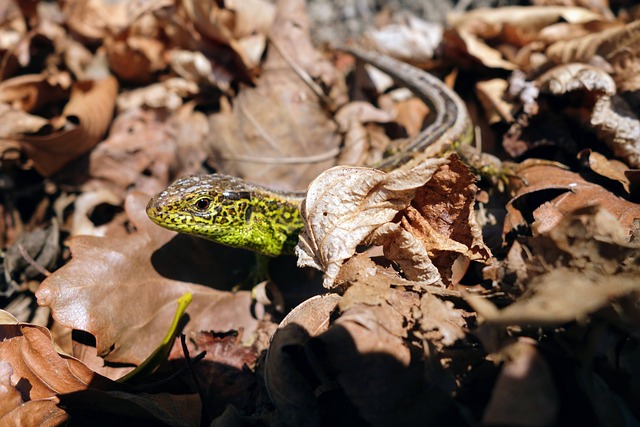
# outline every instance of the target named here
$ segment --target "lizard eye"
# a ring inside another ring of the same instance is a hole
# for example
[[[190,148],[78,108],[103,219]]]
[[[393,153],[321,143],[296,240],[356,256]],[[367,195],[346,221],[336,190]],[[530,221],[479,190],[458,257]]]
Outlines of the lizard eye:
[[[201,198],[195,202],[195,206],[197,210],[201,211],[205,211],[210,207],[211,203],[211,199],[207,198]]]

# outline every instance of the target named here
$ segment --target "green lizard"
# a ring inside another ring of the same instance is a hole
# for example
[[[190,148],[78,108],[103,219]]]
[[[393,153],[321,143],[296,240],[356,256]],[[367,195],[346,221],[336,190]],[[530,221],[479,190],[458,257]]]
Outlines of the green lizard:
[[[194,235],[227,245],[251,250],[270,256],[292,253],[304,224],[297,209],[305,194],[279,192],[229,176],[220,174],[212,174],[180,178],[163,191],[152,198],[147,207],[147,214],[151,220],[163,227],[180,232]],[[385,170],[403,167],[419,153],[426,151],[431,155],[441,154],[458,145],[471,143],[472,137],[472,127],[465,105],[458,95],[437,78],[413,66],[377,53],[349,47],[344,50],[390,75],[397,83],[406,87],[429,106],[435,117],[432,123],[406,145],[404,150],[384,159],[374,167]]]

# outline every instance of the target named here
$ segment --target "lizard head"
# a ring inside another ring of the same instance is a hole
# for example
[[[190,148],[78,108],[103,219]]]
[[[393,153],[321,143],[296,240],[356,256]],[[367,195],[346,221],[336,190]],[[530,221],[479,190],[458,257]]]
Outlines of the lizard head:
[[[154,196],[149,202],[146,209],[147,214],[152,221],[165,228],[183,233],[195,235],[213,240],[218,241],[226,235],[239,232],[246,223],[246,211],[252,195],[250,186],[243,181],[228,175],[214,174],[182,177],[173,183],[165,190]]]
[[[146,209],[148,217],[158,225],[171,230],[200,237],[230,246],[252,250],[273,256],[279,255],[290,238],[297,240],[297,236],[293,236],[294,230],[301,228],[302,224],[295,207],[286,208],[286,196],[230,176],[220,174],[188,176],[178,179],[165,190],[159,193],[150,200]]]

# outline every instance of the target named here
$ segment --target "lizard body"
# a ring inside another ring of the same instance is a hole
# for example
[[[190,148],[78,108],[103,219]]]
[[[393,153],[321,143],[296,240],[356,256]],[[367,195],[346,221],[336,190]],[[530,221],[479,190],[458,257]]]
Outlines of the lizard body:
[[[212,174],[180,178],[165,190],[152,198],[147,207],[147,213],[150,219],[163,227],[183,233],[191,234],[231,246],[248,249],[270,256],[277,256],[284,253],[292,253],[297,241],[298,234],[304,225],[298,210],[299,204],[304,197],[304,193],[288,193],[276,191],[229,176],[220,174]],[[403,150],[382,160],[373,167],[384,170],[406,167],[418,156],[435,156],[472,141],[472,127],[465,105],[455,92],[434,76],[410,65],[387,56],[355,48],[343,49],[388,74],[399,84],[408,88],[429,107],[435,115],[433,122],[408,143]]]

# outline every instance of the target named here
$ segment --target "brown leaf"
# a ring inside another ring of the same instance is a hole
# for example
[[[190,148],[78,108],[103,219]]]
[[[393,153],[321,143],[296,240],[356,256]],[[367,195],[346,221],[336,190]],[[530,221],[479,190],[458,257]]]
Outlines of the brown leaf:
[[[491,399],[483,415],[483,423],[487,425],[518,425],[541,426],[552,425],[556,423],[560,403],[557,389],[553,379],[551,369],[532,342],[522,339],[502,351],[509,356],[509,360],[503,366],[493,389]]]
[[[37,291],[38,303],[51,307],[54,318],[65,326],[86,331],[95,335],[99,355],[112,362],[139,364],[157,347],[168,329],[176,309],[176,300],[187,292],[193,293],[193,301],[186,312],[191,316],[185,331],[244,329],[249,338],[258,325],[250,313],[252,296],[247,292],[225,292],[166,277],[185,277],[204,281],[209,284],[223,279],[234,267],[228,260],[208,261],[206,266],[188,265],[195,250],[176,249],[176,245],[163,246],[174,237],[175,233],[157,227],[146,217],[145,208],[148,198],[139,194],[127,198],[125,208],[138,232],[122,238],[76,237],[70,243],[73,260],[46,279]]]
[[[134,109],[122,113],[116,117],[110,132],[110,136],[91,152],[89,163],[89,171],[93,179],[85,185],[85,189],[106,189],[122,198],[133,190],[154,194],[167,187],[173,172],[188,173],[197,172],[192,168],[186,168],[179,164],[183,157],[179,150],[179,145],[200,143],[208,129],[204,116],[185,107],[186,111],[173,113],[169,117],[155,110]],[[182,127],[189,128],[189,137],[179,138],[176,133],[183,132]]]
[[[530,163],[521,165],[518,174],[520,180],[514,182],[518,189],[516,195],[507,206],[507,216],[505,220],[505,234],[522,226],[527,227],[532,225],[534,234],[542,233],[555,227],[563,217],[578,209],[593,206],[599,206],[611,213],[630,236],[635,228],[634,222],[640,215],[640,206],[619,197],[599,185],[587,181],[578,174],[552,165]]]
[[[618,307],[615,311],[618,320],[636,325],[638,317],[637,308],[632,304],[622,304],[623,297],[630,296],[630,301],[635,301],[640,290],[637,279],[639,250],[638,242],[629,242],[627,230],[623,229],[617,219],[603,207],[589,207],[566,215],[549,230],[525,239],[510,248],[508,256],[503,262],[501,278],[517,277],[514,285],[525,291],[524,295],[503,310],[497,310],[490,302],[480,305],[472,298],[468,299],[480,315],[490,322],[500,324],[531,324],[554,325],[576,320],[581,321],[596,311],[614,304]],[[505,282],[504,289],[515,293],[516,289],[509,287]]]
[[[235,99],[231,112],[224,111],[211,116],[211,150],[217,166],[222,172],[285,190],[298,190],[304,188],[310,180],[335,163],[340,139],[336,126],[323,104],[324,94],[312,80],[318,78],[326,84],[333,85],[336,79],[332,66],[313,48],[308,35],[308,23],[303,1],[290,2],[280,2],[269,49],[262,73],[254,88],[243,87]]]
[[[402,227],[417,237],[427,250],[431,259],[446,282],[451,280],[453,263],[461,255],[473,260],[486,261],[493,255],[483,242],[481,230],[476,221],[474,208],[477,189],[475,185],[475,175],[454,155],[447,165],[442,166],[425,185],[418,190],[414,199],[401,218]]]
[[[628,167],[622,162],[615,160],[610,160],[601,154],[590,150],[589,148],[578,153],[578,158],[582,161],[588,164],[589,169],[601,176],[620,183],[629,194],[630,190],[630,180],[625,172],[629,171]]]
[[[100,141],[111,122],[118,86],[118,82],[111,77],[100,81],[84,82],[79,82],[73,85],[69,101],[65,107],[60,121],[51,121],[52,129],[44,129],[40,135],[15,135],[25,152],[34,163],[35,169],[43,175],[48,176],[58,171],[68,163],[91,149]]]

